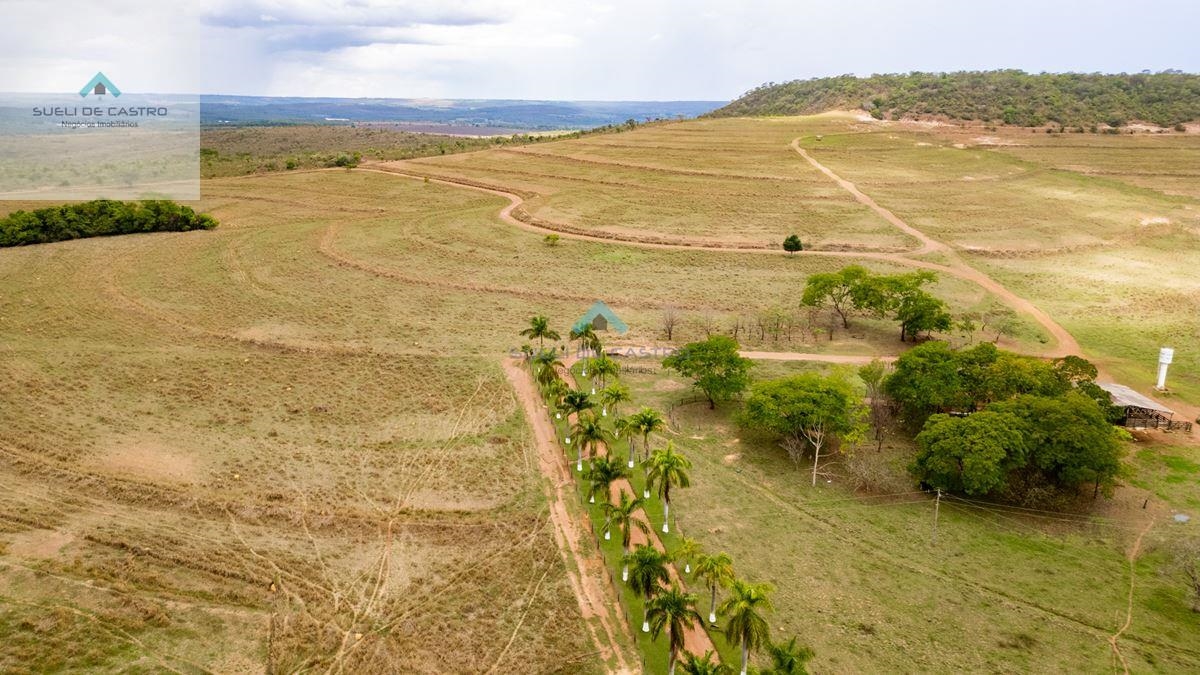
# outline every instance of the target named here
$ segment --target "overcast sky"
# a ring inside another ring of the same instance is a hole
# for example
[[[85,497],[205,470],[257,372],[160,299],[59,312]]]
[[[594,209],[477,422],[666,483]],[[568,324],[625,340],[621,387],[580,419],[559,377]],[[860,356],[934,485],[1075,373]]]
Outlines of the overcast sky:
[[[1008,68],[1029,70],[1131,72],[1172,68],[1200,72],[1200,4],[1197,0],[1089,1],[860,0],[856,2],[762,0],[692,1],[618,0],[591,2],[526,0],[0,0],[0,91],[77,91],[99,69],[125,91],[145,92],[352,97],[637,100],[728,100],[763,82],[849,73]]]

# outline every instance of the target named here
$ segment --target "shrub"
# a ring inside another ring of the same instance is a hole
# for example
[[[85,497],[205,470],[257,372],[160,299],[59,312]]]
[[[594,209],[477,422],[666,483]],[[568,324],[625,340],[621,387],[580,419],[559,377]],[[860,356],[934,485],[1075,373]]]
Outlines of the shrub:
[[[797,234],[791,234],[783,241],[783,249],[792,254],[798,251],[802,251],[803,249],[802,243]]]

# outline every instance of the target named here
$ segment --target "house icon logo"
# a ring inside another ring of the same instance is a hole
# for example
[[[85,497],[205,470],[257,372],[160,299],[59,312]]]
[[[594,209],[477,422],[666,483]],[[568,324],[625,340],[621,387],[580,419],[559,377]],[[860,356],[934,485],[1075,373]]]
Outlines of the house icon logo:
[[[90,95],[101,96],[106,94],[110,94],[115,98],[121,95],[120,91],[102,72],[98,72],[79,92],[81,97],[85,98]]]
[[[605,331],[611,329],[619,334],[623,334],[628,331],[628,327],[607,304],[598,299],[585,314],[572,326],[576,333],[589,325],[596,331]]]

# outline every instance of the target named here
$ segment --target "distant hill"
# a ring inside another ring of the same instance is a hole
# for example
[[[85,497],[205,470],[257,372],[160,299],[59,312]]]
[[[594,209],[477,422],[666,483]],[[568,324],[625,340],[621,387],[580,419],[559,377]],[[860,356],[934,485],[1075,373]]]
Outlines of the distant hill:
[[[341,124],[371,122],[444,125],[456,127],[484,127],[484,132],[563,129],[587,129],[634,120],[692,118],[723,105],[725,101],[679,101],[649,102],[478,100],[366,99],[277,97],[206,95],[201,97],[201,122],[207,126],[237,126],[269,124]]]
[[[1025,126],[1039,126],[1052,123],[1070,127],[1101,125],[1122,126],[1131,121],[1144,121],[1167,127],[1200,119],[1200,75],[1170,71],[1153,74],[1030,74],[1016,70],[1001,71],[875,75],[868,77],[845,76],[764,84],[709,115],[714,117],[810,114],[838,109],[861,109],[880,119],[933,116]]]

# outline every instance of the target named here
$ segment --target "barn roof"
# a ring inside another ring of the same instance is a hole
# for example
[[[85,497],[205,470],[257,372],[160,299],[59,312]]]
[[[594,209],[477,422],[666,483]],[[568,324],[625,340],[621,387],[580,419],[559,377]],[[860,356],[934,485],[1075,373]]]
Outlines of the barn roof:
[[[1112,398],[1113,405],[1120,407],[1134,407],[1152,410],[1173,415],[1174,412],[1160,403],[1126,386],[1114,383],[1097,383],[1099,387],[1108,392]]]

